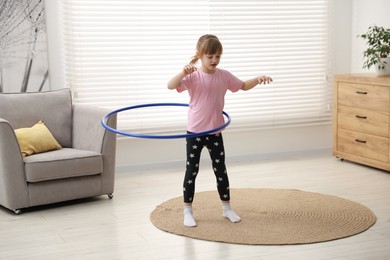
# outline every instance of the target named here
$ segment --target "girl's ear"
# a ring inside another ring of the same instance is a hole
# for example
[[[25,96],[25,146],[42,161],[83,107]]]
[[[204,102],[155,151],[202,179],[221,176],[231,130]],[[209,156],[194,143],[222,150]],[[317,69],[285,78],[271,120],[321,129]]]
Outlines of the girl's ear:
[[[199,51],[196,51],[196,56],[199,60],[201,57],[201,55]]]

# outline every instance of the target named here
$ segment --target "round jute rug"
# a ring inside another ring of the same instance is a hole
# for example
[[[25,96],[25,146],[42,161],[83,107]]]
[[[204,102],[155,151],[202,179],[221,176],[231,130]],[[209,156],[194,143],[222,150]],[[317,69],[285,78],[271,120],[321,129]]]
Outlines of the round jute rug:
[[[150,216],[151,222],[159,229],[175,234],[198,239],[239,244],[264,245],[276,245],[299,244],[322,242],[348,237],[365,231],[376,222],[376,218],[372,211],[361,204],[337,197],[323,194],[287,189],[231,189],[232,200],[231,202],[233,210],[243,219],[238,223],[232,223],[222,216],[222,206],[216,191],[210,191],[197,193],[193,205],[193,213],[197,223],[197,227],[184,227],[183,222],[183,207],[182,196],[167,201],[157,206]]]

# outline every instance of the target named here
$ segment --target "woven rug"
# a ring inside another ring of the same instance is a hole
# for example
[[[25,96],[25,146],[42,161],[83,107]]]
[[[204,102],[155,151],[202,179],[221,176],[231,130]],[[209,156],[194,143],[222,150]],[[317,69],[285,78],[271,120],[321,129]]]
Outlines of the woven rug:
[[[281,245],[314,243],[328,241],[347,237],[358,234],[366,230],[376,222],[376,218],[372,211],[361,204],[337,197],[323,194],[287,189],[231,189],[232,209],[243,219],[238,223],[232,223],[222,216],[222,207],[216,191],[211,191],[196,193],[195,200],[193,204],[193,213],[197,223],[197,227],[184,227],[183,222],[183,207],[182,196],[167,201],[157,206],[150,216],[151,222],[159,229],[175,234],[198,239],[239,244],[262,245]]]

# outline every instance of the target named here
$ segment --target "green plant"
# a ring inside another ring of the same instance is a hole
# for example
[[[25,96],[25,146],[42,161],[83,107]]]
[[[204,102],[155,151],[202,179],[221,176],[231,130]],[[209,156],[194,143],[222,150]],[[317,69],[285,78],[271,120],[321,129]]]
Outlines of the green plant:
[[[385,68],[386,62],[382,58],[390,57],[390,29],[378,26],[370,26],[365,34],[359,35],[357,37],[363,38],[368,46],[368,47],[363,53],[364,60],[363,67],[369,69],[370,67],[378,64],[378,67],[380,70]]]

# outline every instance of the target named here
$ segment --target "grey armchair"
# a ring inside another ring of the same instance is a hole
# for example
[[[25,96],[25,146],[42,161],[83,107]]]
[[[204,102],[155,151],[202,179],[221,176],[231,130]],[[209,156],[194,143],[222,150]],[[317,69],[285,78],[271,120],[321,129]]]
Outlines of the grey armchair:
[[[23,208],[106,194],[111,198],[114,189],[116,134],[105,130],[100,122],[104,115],[109,112],[104,109],[90,107],[78,104],[72,104],[72,98],[70,89],[63,89],[54,91],[29,93],[14,93],[0,94],[0,205],[12,210],[19,215]],[[14,129],[34,126],[39,120],[43,121],[54,137],[62,147],[62,149],[34,154],[23,158],[21,153],[19,144]],[[115,114],[107,119],[107,124],[115,129],[117,120]]]

